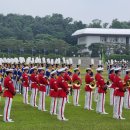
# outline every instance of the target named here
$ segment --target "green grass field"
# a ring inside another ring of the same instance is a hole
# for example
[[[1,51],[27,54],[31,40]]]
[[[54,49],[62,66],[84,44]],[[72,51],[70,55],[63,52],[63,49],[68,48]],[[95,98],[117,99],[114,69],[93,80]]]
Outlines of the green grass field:
[[[69,121],[67,122],[58,121],[56,117],[57,116],[50,116],[49,111],[45,112],[42,112],[28,105],[24,105],[22,102],[22,95],[18,95],[14,98],[12,106],[11,117],[15,122],[13,123],[4,123],[3,121],[3,117],[0,117],[0,130],[130,130],[130,110],[124,110],[123,108],[123,117],[127,118],[125,119],[127,120],[116,120],[112,118],[112,112],[113,110],[111,106],[110,108],[109,101],[109,90],[106,96],[106,102],[105,106],[106,112],[110,113],[107,115],[102,115],[98,114],[94,111],[92,111],[84,110],[84,102],[85,96],[84,89],[84,85],[82,85],[82,89],[80,95],[79,103],[81,104],[81,107],[74,107],[72,104],[72,99],[71,95],[70,98],[71,104],[66,104],[65,115],[65,117],[69,119]],[[46,109],[49,110],[50,106],[50,97],[46,97]],[[0,104],[0,114],[3,114],[4,100],[2,97],[2,104]],[[96,108],[96,104],[94,101],[93,103],[93,108],[95,109]],[[82,76],[84,77],[84,73]],[[106,74],[103,75],[106,76]],[[84,71],[83,69],[82,72]]]

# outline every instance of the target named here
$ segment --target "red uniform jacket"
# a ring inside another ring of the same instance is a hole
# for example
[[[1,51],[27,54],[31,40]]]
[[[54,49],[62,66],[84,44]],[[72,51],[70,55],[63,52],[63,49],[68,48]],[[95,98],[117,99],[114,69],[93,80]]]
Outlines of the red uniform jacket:
[[[23,83],[22,84],[23,87],[29,87],[29,81],[28,74],[27,73],[23,73],[22,76]]]
[[[57,80],[56,79],[52,77],[51,79],[50,77],[50,97],[58,97],[58,91]]]
[[[94,79],[93,77],[88,74],[86,74],[85,78],[85,82],[86,84],[90,84]],[[92,89],[88,86],[90,85],[86,85],[85,90],[86,91],[92,91]]]
[[[119,96],[123,97],[124,95],[123,87],[124,89],[123,83],[120,77],[119,76],[115,76],[114,82],[115,86],[114,96]]]
[[[77,82],[78,80],[81,85],[82,83],[81,77],[80,79],[78,75],[79,74],[74,73],[72,77],[73,84],[76,80]],[[73,89],[80,89],[80,86],[78,87],[74,85],[73,85]]]
[[[64,80],[67,81],[72,81],[72,80],[68,73],[66,72],[64,75]]]
[[[113,73],[111,74],[109,74],[109,78],[112,83],[111,87],[109,88],[115,88],[114,82],[115,74]]]
[[[31,82],[32,80],[31,88],[38,88],[38,79],[36,74],[34,73],[32,73],[30,77]]]
[[[127,74],[124,78],[124,82],[126,83],[129,79],[130,82],[130,78]],[[128,89],[130,93],[130,88],[128,88]]]
[[[72,83],[72,80],[68,73],[66,72],[64,76],[64,79],[67,83],[67,85],[69,81],[70,82]],[[70,87],[69,85],[68,87]]]
[[[98,73],[96,73],[95,77],[96,83],[96,87],[99,87],[99,85],[97,81],[98,81],[98,77],[101,75]]]
[[[0,94],[2,92],[2,88],[0,83]]]
[[[48,85],[48,81],[47,80],[44,76],[43,74],[38,74],[38,79],[39,87],[39,91],[46,92],[46,85]]]
[[[15,88],[11,79],[8,75],[4,80],[4,84],[5,90],[3,94],[4,97],[8,97],[13,98],[13,97],[15,94],[16,93]]]
[[[66,97],[67,96],[66,93],[68,90],[68,84],[67,83],[62,76],[59,76],[57,80],[58,90],[58,97]]]
[[[105,91],[104,88],[105,83],[104,78],[100,75],[102,74],[97,73],[95,77],[95,78],[97,82],[96,85],[97,83],[98,89],[98,93],[106,93],[106,89]]]

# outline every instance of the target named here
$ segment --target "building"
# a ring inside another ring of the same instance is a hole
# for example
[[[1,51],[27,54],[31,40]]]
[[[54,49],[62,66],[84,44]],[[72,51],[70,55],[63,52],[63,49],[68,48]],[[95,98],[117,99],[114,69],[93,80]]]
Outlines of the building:
[[[90,50],[87,48],[93,43],[98,43],[111,44],[115,44],[119,43],[123,44],[130,43],[130,29],[110,29],[94,28],[86,28],[84,29],[78,30],[72,34],[72,36],[76,36],[78,39],[77,44],[80,45],[85,45],[85,48],[79,51],[79,53],[88,53],[86,52],[90,53]]]

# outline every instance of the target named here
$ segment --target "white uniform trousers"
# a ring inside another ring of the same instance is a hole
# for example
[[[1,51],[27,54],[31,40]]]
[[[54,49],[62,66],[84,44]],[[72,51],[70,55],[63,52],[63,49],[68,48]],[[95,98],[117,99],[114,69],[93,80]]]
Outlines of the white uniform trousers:
[[[86,91],[85,94],[85,104],[84,108],[90,110],[92,109],[92,91]]]
[[[105,106],[105,93],[99,93],[98,98],[96,109],[96,112],[100,113],[104,113],[105,111],[104,104]]]
[[[56,114],[57,106],[57,98],[55,97],[51,97],[51,101],[50,110],[50,114],[52,114],[56,115],[57,113]]]
[[[74,89],[73,92],[74,92],[73,95],[73,102],[74,106],[77,106],[79,101],[79,96],[80,90],[78,89]]]
[[[45,108],[45,96],[46,92],[40,91],[39,92],[39,101],[38,108],[39,110],[43,111],[47,110]]]
[[[61,120],[65,118],[64,116],[64,113],[66,101],[66,97],[62,97],[64,98],[59,98],[58,101],[58,113],[57,117],[60,121]]]
[[[114,88],[110,88],[110,104],[111,106],[114,105]]]
[[[28,87],[24,87],[23,85],[23,102],[24,104],[28,104]]]
[[[94,101],[97,102],[98,98],[98,87],[96,87],[94,93]]]
[[[6,96],[5,101],[4,114],[3,119],[6,123],[7,122],[10,120],[10,114],[12,103],[12,98],[7,97]]]
[[[38,106],[36,105],[37,93],[38,89],[36,88],[32,88],[32,91],[30,101],[30,105],[34,107]]]
[[[123,98],[125,97],[115,96],[114,97],[114,102],[113,113],[113,117],[119,119],[121,116],[122,118],[122,112],[123,102]]]
[[[70,103],[69,98],[70,95],[68,93],[66,100],[67,103]]]
[[[129,109],[130,107],[130,92],[127,90],[124,95],[124,108]]]

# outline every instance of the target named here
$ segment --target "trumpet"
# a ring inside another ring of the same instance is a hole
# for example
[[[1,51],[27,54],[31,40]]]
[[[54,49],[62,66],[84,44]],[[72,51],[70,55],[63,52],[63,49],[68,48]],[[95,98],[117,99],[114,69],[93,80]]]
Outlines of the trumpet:
[[[89,84],[85,84],[88,85],[91,89],[95,89],[96,87],[96,83],[97,82],[93,81]]]
[[[79,80],[75,80],[77,81],[74,81],[73,85],[77,87],[80,87],[81,84]]]

